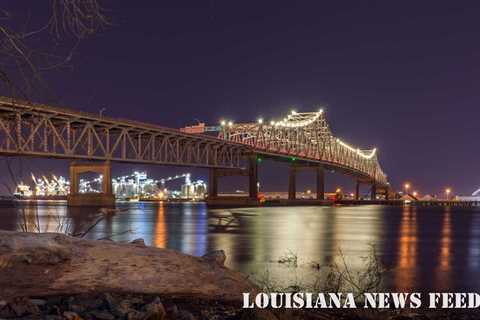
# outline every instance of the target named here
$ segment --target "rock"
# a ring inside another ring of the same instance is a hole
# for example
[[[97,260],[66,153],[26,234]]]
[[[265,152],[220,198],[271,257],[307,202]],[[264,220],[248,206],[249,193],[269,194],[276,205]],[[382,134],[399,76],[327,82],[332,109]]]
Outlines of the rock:
[[[106,311],[103,311],[96,310],[88,312],[97,319],[102,320],[114,320],[115,318],[113,315]]]
[[[278,320],[278,319],[271,311],[264,309],[260,309],[254,308],[256,309],[244,309],[244,311],[243,311],[240,319],[243,320]]]
[[[31,303],[37,306],[44,306],[47,302],[46,300],[42,299],[29,299]]]
[[[196,320],[196,318],[188,311],[184,310],[180,310],[176,319],[181,320]]]
[[[214,263],[223,267],[226,260],[226,256],[224,251],[222,250],[215,250],[217,251],[213,251],[206,254],[201,257],[204,261],[206,261],[210,263]]]
[[[153,302],[150,303],[145,306],[145,311],[146,315],[145,319],[154,320],[164,320],[166,316],[166,312],[164,307],[159,297],[156,297]]]
[[[133,244],[140,247],[146,247],[146,245],[144,241],[144,239],[140,238],[138,238],[133,240],[129,243],[132,244]]]
[[[0,300],[8,301],[15,297],[28,296],[40,297],[70,295],[83,295],[93,292],[128,292],[132,294],[142,294],[166,296],[186,296],[213,301],[217,299],[233,302],[242,302],[242,292],[249,292],[252,296],[260,290],[242,274],[224,267],[225,255],[224,251],[216,251],[199,258],[171,250],[151,247],[139,247],[135,245],[103,241],[81,239],[53,233],[26,233],[1,230],[0,235],[0,261],[5,262],[0,275]],[[30,263],[25,263],[25,257],[29,258]],[[72,304],[80,304],[77,298]]]
[[[126,315],[126,319],[129,320],[143,320],[145,317],[146,316],[145,313],[136,310],[132,310]]]
[[[64,317],[68,320],[80,320],[82,319],[77,313],[69,311],[65,311],[63,314]]]
[[[168,319],[172,319],[175,320],[177,319],[179,315],[179,311],[177,306],[176,305],[172,305],[167,309],[167,313]]]
[[[40,312],[39,308],[28,299],[24,298],[18,298],[13,300],[13,301],[9,303],[9,306],[16,316],[35,315],[39,314]]]

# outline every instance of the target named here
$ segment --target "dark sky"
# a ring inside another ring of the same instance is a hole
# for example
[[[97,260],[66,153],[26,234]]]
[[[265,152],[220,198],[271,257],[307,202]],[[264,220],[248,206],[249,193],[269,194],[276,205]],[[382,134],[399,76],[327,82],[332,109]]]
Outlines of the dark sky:
[[[281,117],[294,106],[297,111],[317,110],[316,105],[326,105],[327,117],[335,135],[350,143],[365,148],[378,147],[380,162],[396,188],[408,179],[422,193],[440,193],[448,185],[457,193],[470,193],[480,186],[479,160],[480,132],[478,125],[480,117],[480,40],[480,3],[464,1],[196,1],[103,1],[112,22],[110,27],[80,44],[73,61],[74,69],[53,72],[47,78],[57,97],[56,103],[85,111],[97,112],[105,106],[107,116],[129,118],[174,127],[195,123],[197,119],[213,124],[224,117],[239,121],[253,120],[260,116],[268,119]],[[287,173],[284,167],[272,163],[271,168],[263,168],[263,185],[269,189],[287,189],[278,182],[286,181]],[[15,1],[12,9],[38,10],[35,17],[40,19],[44,11],[30,6],[38,1]],[[40,161],[35,161],[33,166],[50,166]],[[63,166],[63,162],[55,162],[55,166]]]

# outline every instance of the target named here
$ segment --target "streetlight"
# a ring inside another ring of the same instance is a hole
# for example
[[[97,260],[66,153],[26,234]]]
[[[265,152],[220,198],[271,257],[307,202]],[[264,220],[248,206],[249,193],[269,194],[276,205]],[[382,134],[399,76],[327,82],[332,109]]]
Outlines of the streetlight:
[[[410,183],[405,183],[404,186],[405,192],[407,196],[408,194],[408,190],[410,187]]]
[[[447,201],[449,198],[449,196],[451,192],[451,188],[446,188],[445,191]]]

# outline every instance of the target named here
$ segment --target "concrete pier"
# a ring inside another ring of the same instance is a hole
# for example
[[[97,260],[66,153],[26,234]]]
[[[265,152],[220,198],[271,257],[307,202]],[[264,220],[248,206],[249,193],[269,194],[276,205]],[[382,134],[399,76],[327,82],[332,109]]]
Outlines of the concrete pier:
[[[86,162],[82,163],[72,162],[70,165],[70,193],[67,197],[67,202],[68,206],[87,206],[110,207],[115,207],[115,197],[112,191],[111,172],[111,165],[109,161],[104,162]],[[102,193],[79,193],[79,174],[90,172],[101,174],[103,176],[102,183]]]

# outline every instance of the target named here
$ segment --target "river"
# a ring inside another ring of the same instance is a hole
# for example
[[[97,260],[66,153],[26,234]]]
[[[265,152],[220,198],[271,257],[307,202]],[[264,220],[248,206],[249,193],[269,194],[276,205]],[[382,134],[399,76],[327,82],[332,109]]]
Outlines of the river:
[[[216,249],[223,249],[227,256],[226,265],[264,281],[286,284],[311,282],[318,267],[332,264],[347,265],[352,272],[364,270],[366,260],[374,248],[382,265],[387,269],[382,281],[383,289],[404,292],[437,290],[441,291],[468,290],[480,291],[480,208],[416,207],[400,207],[375,205],[323,207],[276,207],[229,209],[209,209],[202,203],[162,203],[139,202],[118,204],[120,211],[97,223],[85,237],[89,239],[111,238],[116,241],[128,241],[142,237],[148,245],[172,249],[199,256]],[[96,221],[96,212],[92,209],[68,209],[64,204],[46,203],[36,205],[0,206],[0,229],[21,230],[82,233]]]

